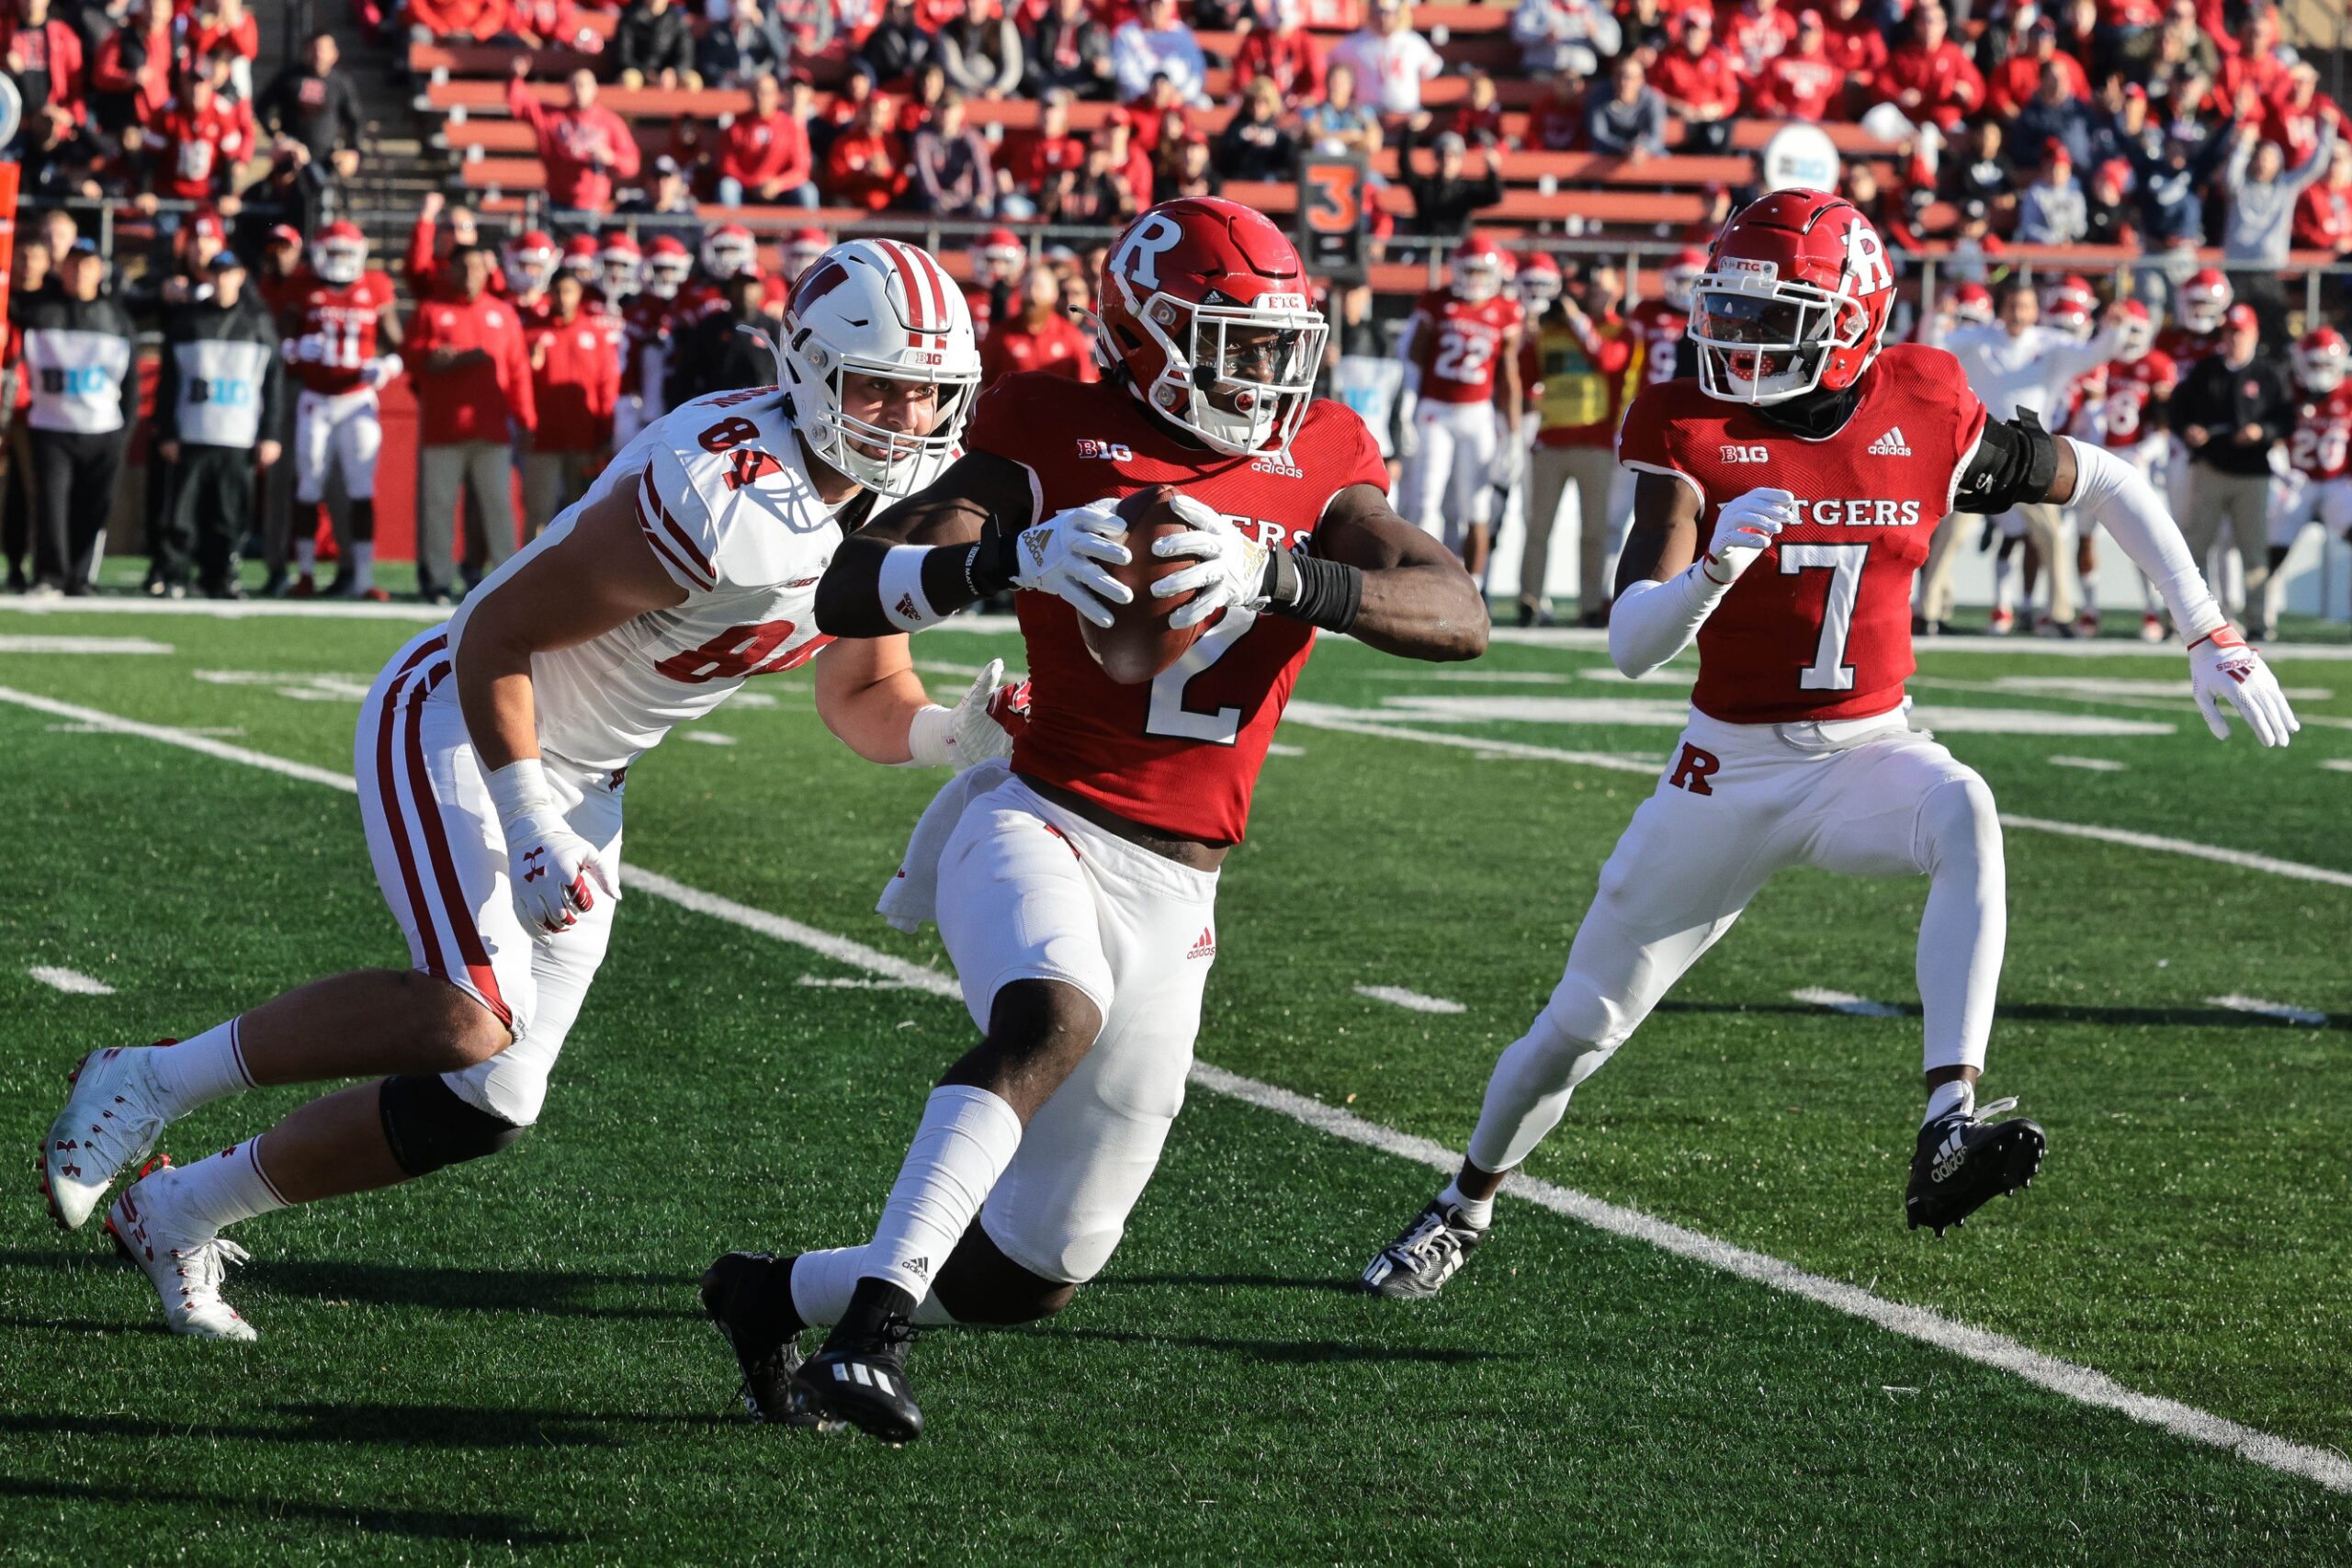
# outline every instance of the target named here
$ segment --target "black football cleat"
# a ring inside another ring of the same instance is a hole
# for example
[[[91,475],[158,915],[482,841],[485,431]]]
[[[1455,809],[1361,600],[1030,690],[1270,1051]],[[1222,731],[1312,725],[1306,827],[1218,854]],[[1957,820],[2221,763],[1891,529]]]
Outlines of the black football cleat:
[[[842,1422],[895,1447],[920,1437],[923,1419],[906,1377],[905,1361],[917,1332],[910,1318],[912,1299],[886,1281],[862,1280],[848,1312],[817,1353],[806,1359],[792,1380],[809,1411],[821,1422]]]
[[[1489,1230],[1468,1224],[1458,1208],[1433,1200],[1401,1234],[1369,1262],[1362,1276],[1363,1287],[1369,1292],[1393,1299],[1421,1300],[1433,1297],[1486,1238]]]
[[[2046,1152],[2046,1134],[2036,1122],[2022,1117],[1998,1122],[1989,1120],[2015,1107],[2015,1099],[2004,1099],[1977,1109],[1973,1113],[1951,1115],[1922,1127],[1918,1135],[1905,1204],[1908,1228],[1931,1227],[1939,1237],[1946,1228],[1957,1226],[1984,1203],[2030,1186]]]
[[[792,1306],[789,1284],[791,1259],[779,1260],[770,1255],[736,1252],[722,1256],[707,1269],[699,1289],[703,1306],[738,1359],[741,1372],[741,1396],[748,1412],[759,1421],[793,1427],[815,1427],[819,1422],[792,1380],[804,1360],[797,1343],[802,1327]]]

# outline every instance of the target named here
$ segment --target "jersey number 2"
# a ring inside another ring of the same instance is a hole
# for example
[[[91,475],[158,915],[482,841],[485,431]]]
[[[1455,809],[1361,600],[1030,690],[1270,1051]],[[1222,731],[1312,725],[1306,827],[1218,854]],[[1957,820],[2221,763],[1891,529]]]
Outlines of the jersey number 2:
[[[1831,573],[1814,662],[1800,671],[1798,684],[1804,691],[1848,691],[1854,686],[1855,670],[1843,662],[1862,570],[1870,548],[1867,545],[1789,544],[1778,547],[1781,574],[1790,576],[1812,568],[1830,570]]]
[[[1224,656],[1255,624],[1258,611],[1229,607],[1178,660],[1152,681],[1145,731],[1149,735],[1231,746],[1237,741],[1241,717],[1241,708],[1228,705],[1204,714],[1183,705],[1183,688]]]

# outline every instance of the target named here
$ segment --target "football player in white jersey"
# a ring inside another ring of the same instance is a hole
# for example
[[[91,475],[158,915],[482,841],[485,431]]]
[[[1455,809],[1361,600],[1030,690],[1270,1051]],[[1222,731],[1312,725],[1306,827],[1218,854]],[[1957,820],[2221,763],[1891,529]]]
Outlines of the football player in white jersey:
[[[273,1209],[400,1182],[503,1147],[536,1121],[552,1066],[604,955],[621,887],[625,775],[674,725],[708,714],[752,676],[793,668],[828,646],[812,615],[812,593],[841,538],[881,495],[911,494],[946,468],[979,378],[977,344],[959,290],[926,252],[888,240],[850,242],[831,249],[794,292],[781,386],[711,395],[682,406],[629,442],[582,499],[482,584],[450,622],[417,637],[390,660],[366,698],[354,750],[363,816],[375,876],[409,941],[410,968],[345,973],[290,992],[168,1049],[115,1047],[90,1053],[44,1145],[44,1189],[56,1223],[76,1229],[171,1121],[206,1102],[253,1087],[357,1077],[368,1080],[304,1105],[269,1132],[187,1167],[154,1168],[116,1200],[107,1224],[154,1284],[174,1331],[220,1339],[256,1337],[220,1294],[225,1265],[245,1256],[221,1228]],[[874,762],[961,765],[1010,749],[987,710],[995,681],[985,673],[954,711],[930,705],[899,638],[840,644],[814,667],[816,705],[833,733]]]

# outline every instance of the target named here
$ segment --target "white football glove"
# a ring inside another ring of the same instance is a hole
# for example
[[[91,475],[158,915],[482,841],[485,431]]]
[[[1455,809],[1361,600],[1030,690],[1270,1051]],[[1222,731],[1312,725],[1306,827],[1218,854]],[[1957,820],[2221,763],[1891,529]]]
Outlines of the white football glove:
[[[1197,557],[1197,563],[1165,576],[1151,586],[1152,596],[1161,600],[1193,592],[1194,599],[1170,614],[1170,626],[1182,630],[1202,623],[1224,608],[1259,609],[1267,603],[1265,584],[1268,548],[1201,502],[1180,494],[1171,501],[1172,510],[1191,526],[1190,531],[1164,536],[1153,543],[1152,553],[1158,558]]]
[[[401,357],[395,353],[368,359],[362,364],[361,372],[363,384],[372,389],[380,389],[400,375],[404,367]]]
[[[1793,493],[1778,488],[1758,488],[1721,506],[1713,536],[1702,560],[1702,570],[1712,581],[1727,586],[1736,581],[1782,529],[1799,520]]]
[[[571,829],[545,782],[543,766],[537,759],[524,759],[492,773],[487,780],[498,809],[509,852],[510,896],[525,930],[542,942],[569,929],[595,906],[598,895],[618,900],[618,887],[593,845]]]
[[[1016,568],[1012,580],[1016,588],[1051,594],[1069,602],[1081,616],[1102,628],[1113,625],[1113,606],[1132,603],[1133,592],[1103,570],[1104,565],[1127,565],[1133,558],[1123,543],[1126,525],[1115,515],[1119,498],[1107,497],[1080,507],[1068,509],[1022,532],[1016,542]]]
[[[324,360],[327,350],[326,338],[322,334],[305,334],[293,342],[292,355],[296,362],[316,363]]]
[[[1489,483],[1497,489],[1508,491],[1518,482],[1525,468],[1526,453],[1514,423],[1498,409],[1496,416],[1498,441],[1496,457],[1488,476]]]
[[[1418,457],[1420,446],[1417,425],[1418,398],[1412,391],[1400,391],[1396,423],[1396,453],[1401,460]]]
[[[949,766],[958,773],[983,761],[1009,757],[1012,748],[1013,731],[1021,727],[1026,712],[1027,682],[1001,686],[1003,660],[990,660],[953,709],[933,705],[918,710],[910,721],[908,744],[913,766]]]
[[[2285,747],[2300,727],[2275,676],[2258,652],[2245,644],[2233,628],[2224,626],[2191,647],[2192,685],[2196,701],[2216,739],[2228,739],[2229,727],[2222,707],[2224,701],[2235,710],[2263,746]]]

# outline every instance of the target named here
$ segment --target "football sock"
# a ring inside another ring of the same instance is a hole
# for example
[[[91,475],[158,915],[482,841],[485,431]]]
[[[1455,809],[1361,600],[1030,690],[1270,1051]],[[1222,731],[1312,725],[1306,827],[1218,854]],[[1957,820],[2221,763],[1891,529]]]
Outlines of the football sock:
[[[1918,820],[1926,832],[1930,886],[1919,929],[1915,974],[1924,1010],[1924,1068],[1984,1066],[2006,940],[2006,878],[1999,827],[1982,783],[1971,778],[1950,780],[1935,787],[1921,805]]]
[[[866,1247],[849,1247],[804,1253],[794,1260],[789,1281],[792,1307],[808,1326],[829,1327],[840,1322],[858,1284],[867,1251]],[[935,1293],[926,1294],[911,1313],[912,1322],[921,1326],[949,1325],[956,1321],[939,1304]]]
[[[239,1041],[239,1019],[232,1019],[179,1044],[151,1050],[145,1058],[156,1107],[169,1119],[175,1119],[202,1105],[255,1086],[245,1067]]]
[[[316,545],[314,537],[304,537],[295,543],[295,552],[298,574],[304,579],[314,576],[316,558]]]
[[[249,1218],[289,1206],[277,1194],[260,1168],[257,1136],[189,1166],[171,1168],[148,1179],[161,1183],[163,1190],[149,1197],[168,1206],[178,1218],[212,1232]]]
[[[2092,616],[2098,615],[2098,594],[2095,581],[2087,573],[2080,575],[2079,584],[2081,600],[2080,614]]]
[[[2004,548],[1996,556],[1994,565],[1994,604],[1996,609],[2006,611],[2014,608],[2018,563],[2016,552]]]
[[[890,1282],[920,1299],[964,1234],[1019,1147],[1023,1133],[1022,1120],[1006,1100],[984,1089],[948,1084],[933,1089],[861,1269],[861,1275]]]
[[[1493,1196],[1473,1200],[1461,1192],[1457,1177],[1439,1196],[1439,1202],[1454,1208],[1468,1224],[1482,1229],[1491,1224],[1494,1203]]]
[[[1974,1107],[1973,1085],[1966,1081],[1953,1081],[1939,1085],[1930,1091],[1923,1125],[1931,1124],[1951,1116],[1973,1114]]]
[[[371,542],[361,541],[354,544],[351,552],[352,586],[355,592],[364,592],[373,586],[373,546]]]

